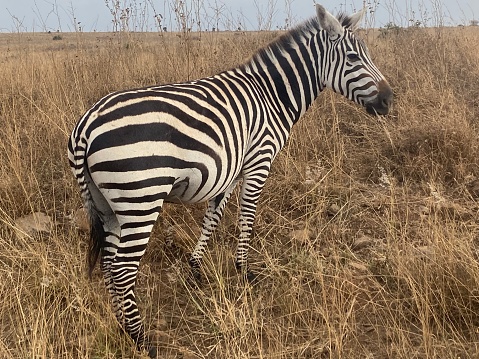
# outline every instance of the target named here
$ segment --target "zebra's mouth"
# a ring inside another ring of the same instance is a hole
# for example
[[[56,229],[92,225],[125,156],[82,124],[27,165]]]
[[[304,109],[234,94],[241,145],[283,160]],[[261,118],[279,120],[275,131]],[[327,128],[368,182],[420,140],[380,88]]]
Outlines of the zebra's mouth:
[[[378,83],[378,92],[376,97],[372,101],[365,103],[365,107],[367,112],[373,115],[387,115],[392,105],[393,99],[393,92],[391,88],[388,83],[384,79]]]
[[[378,106],[377,104],[373,103],[367,103],[365,106],[366,111],[370,114],[373,115],[387,115],[389,112],[389,106]]]

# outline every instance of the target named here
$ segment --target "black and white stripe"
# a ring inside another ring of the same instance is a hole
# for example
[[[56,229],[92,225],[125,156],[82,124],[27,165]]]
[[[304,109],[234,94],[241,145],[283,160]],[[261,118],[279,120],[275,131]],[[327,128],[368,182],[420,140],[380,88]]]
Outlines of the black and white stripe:
[[[80,187],[85,205],[90,214],[92,225],[90,256],[90,270],[100,255],[102,269],[118,320],[140,348],[144,343],[144,330],[133,292],[139,263],[145,251],[151,231],[164,202],[193,203],[208,200],[208,208],[203,220],[201,235],[190,259],[195,275],[199,276],[199,268],[208,241],[220,220],[227,201],[237,184],[241,182],[239,227],[240,233],[236,257],[237,267],[246,273],[249,242],[258,199],[268,176],[272,162],[287,140],[293,125],[305,112],[321,91],[327,87],[362,105],[371,113],[387,114],[392,100],[392,91],[380,72],[370,60],[366,47],[353,33],[364,13],[334,17],[317,4],[317,17],[290,31],[256,53],[249,61],[238,67],[207,78],[185,83],[148,87],[109,94],[96,103],[78,122],[70,138],[68,149],[69,160]]]

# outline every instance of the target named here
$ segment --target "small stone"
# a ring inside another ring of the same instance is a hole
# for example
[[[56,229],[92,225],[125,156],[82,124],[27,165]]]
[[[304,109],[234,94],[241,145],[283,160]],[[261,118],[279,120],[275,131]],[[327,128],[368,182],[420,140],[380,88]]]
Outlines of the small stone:
[[[420,206],[419,206],[418,210],[420,215],[424,215],[425,216],[430,214],[430,208],[426,206],[422,205]]]
[[[306,187],[314,187],[316,183],[315,181],[311,179],[306,179],[308,180],[303,181],[303,185]]]
[[[306,228],[301,228],[303,229],[293,230],[291,233],[291,239],[292,239],[299,242],[299,243],[304,244],[309,240],[311,233],[311,231],[310,230]]]
[[[28,236],[32,236],[36,235],[40,233],[49,233],[53,226],[53,222],[49,216],[41,212],[35,212],[31,214],[20,218],[15,221],[15,225],[17,229],[17,235],[21,238]]]
[[[436,255],[435,247],[427,246],[416,247],[417,253],[417,257],[422,258],[435,259]]]
[[[180,266],[176,263],[174,264],[172,264],[166,271],[166,276],[169,282],[172,283],[176,283],[182,276],[182,272]]]
[[[50,286],[52,282],[51,278],[50,278],[47,276],[43,276],[41,282],[40,281],[40,286],[45,287],[45,288]]]
[[[180,348],[179,351],[181,354],[183,359],[198,359],[201,358],[197,355],[193,353],[189,350],[185,348]]]
[[[366,324],[361,327],[363,327],[362,331],[365,333],[367,333],[372,332],[376,330],[376,327],[374,325]]]
[[[365,235],[363,235],[356,239],[355,239],[351,247],[355,250],[360,250],[373,244],[374,242],[375,241],[371,238]]]
[[[156,322],[156,326],[162,330],[166,330],[168,328],[168,324],[166,320],[163,318],[158,318]]]
[[[479,197],[479,181],[478,179],[474,179],[469,183],[467,184],[467,188],[471,195],[476,198]]]
[[[334,216],[338,214],[340,212],[341,208],[337,204],[333,203],[327,209],[328,216],[329,215]]]
[[[366,272],[368,270],[366,265],[363,265],[365,264],[358,262],[352,261],[348,263],[350,267],[351,267],[357,270],[362,272]]]

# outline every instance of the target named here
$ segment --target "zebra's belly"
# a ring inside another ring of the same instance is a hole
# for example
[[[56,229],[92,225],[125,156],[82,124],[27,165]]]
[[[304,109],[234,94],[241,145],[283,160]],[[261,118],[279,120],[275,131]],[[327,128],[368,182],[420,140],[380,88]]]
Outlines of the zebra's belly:
[[[115,161],[100,162],[90,167],[92,169],[91,177],[106,198],[114,202],[119,198],[145,198],[149,196],[155,196],[158,200],[175,203],[195,203],[209,200],[221,193],[229,186],[237,175],[236,173],[230,173],[220,164],[205,162],[180,161],[176,158],[175,163],[165,162],[161,156],[155,156],[148,159],[131,158],[127,163]],[[122,206],[128,206],[125,202]],[[158,196],[161,192],[163,196]]]
[[[207,173],[194,170],[185,170],[181,172],[188,172],[177,177],[169,193],[165,199],[166,202],[177,203],[196,203],[208,200],[214,197],[223,191],[226,184],[213,180],[217,178],[217,172],[215,168],[210,168]]]

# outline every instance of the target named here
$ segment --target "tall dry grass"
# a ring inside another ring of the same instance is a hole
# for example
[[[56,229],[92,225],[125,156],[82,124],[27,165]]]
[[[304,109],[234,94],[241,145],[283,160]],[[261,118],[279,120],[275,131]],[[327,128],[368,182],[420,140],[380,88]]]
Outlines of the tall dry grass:
[[[204,204],[186,207],[166,205],[142,264],[137,290],[148,333],[158,342],[165,358],[479,358],[478,233],[479,160],[477,155],[479,106],[479,28],[443,29],[417,29],[382,35],[375,33],[364,34],[375,62],[389,80],[396,94],[393,114],[381,119],[369,117],[360,107],[326,91],[295,128],[287,146],[278,157],[259,205],[253,242],[252,265],[261,275],[256,287],[245,286],[234,270],[233,256],[236,238],[237,196],[232,197],[204,264],[208,282],[196,290],[186,283],[187,256],[196,240]],[[113,90],[203,77],[238,64],[273,37],[273,33],[203,34],[201,38],[179,38],[174,35],[62,34],[63,40],[53,41],[49,34],[3,34],[0,38],[0,288],[0,358],[115,358],[142,357],[118,328],[98,270],[89,282],[85,273],[85,234],[71,221],[81,206],[78,190],[66,161],[66,140],[78,117],[102,96]],[[56,222],[50,233],[36,236],[20,236],[15,219],[38,210],[47,213]]]

